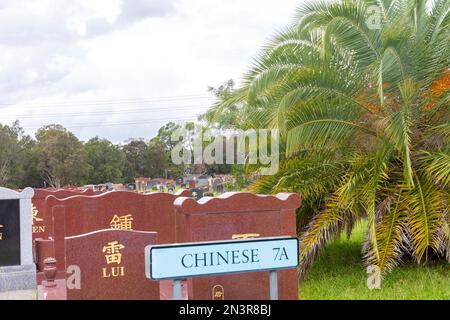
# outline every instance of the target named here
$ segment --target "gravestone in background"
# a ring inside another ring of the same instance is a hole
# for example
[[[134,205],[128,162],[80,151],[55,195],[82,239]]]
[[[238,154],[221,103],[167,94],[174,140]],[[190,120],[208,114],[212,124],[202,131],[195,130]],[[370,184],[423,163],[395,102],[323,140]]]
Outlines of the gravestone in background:
[[[221,194],[225,193],[224,192],[224,188],[223,184],[221,184],[217,186],[217,192]]]
[[[81,190],[77,189],[60,189],[56,190],[48,189],[34,189],[34,195],[32,201],[32,223],[33,247],[33,252],[35,252],[35,261],[37,265],[37,271],[43,271],[44,264],[44,260],[50,256],[53,251],[53,244],[50,239],[53,228],[52,213],[47,211],[46,198],[49,196],[53,196],[59,199],[63,199],[77,195],[90,196],[96,195],[104,193],[104,191],[95,191],[92,189]]]
[[[204,193],[202,189],[196,188],[192,188],[194,189],[189,189],[189,191],[192,197],[196,199],[197,200],[201,200],[199,199],[203,198]]]
[[[13,190],[0,187],[0,292],[30,289],[36,289],[36,268],[33,261],[32,248],[32,205],[31,200],[35,192],[31,188],[27,188],[20,193]]]
[[[223,182],[222,179],[218,178],[214,178],[212,184],[213,192],[219,192],[219,187],[222,186]],[[222,190],[223,192],[223,187],[221,188]]]
[[[46,204],[45,200],[47,196],[52,195],[59,199],[62,199],[77,195],[91,196],[103,193],[102,191],[93,191],[92,189],[80,190],[76,189],[74,190],[58,189],[60,190],[40,189],[34,189],[34,195],[32,201],[32,220],[32,225],[33,241],[38,238],[47,239],[51,233],[52,225],[52,216],[46,210]]]

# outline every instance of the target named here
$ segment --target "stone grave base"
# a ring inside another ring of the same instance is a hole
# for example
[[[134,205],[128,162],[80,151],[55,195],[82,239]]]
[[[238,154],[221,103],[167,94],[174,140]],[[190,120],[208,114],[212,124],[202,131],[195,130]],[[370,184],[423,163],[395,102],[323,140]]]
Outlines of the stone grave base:
[[[33,264],[29,265],[13,266],[0,267],[0,292],[13,291],[32,289],[35,290],[36,288],[36,266]]]
[[[36,290],[32,289],[28,290],[22,290],[14,291],[0,292],[0,301],[9,300],[35,300],[37,299],[36,294],[37,296]]]
[[[56,286],[54,287],[46,287],[42,284],[38,285],[38,300],[66,300],[67,298],[66,285],[66,280],[64,279],[57,279],[56,281],[55,279]]]

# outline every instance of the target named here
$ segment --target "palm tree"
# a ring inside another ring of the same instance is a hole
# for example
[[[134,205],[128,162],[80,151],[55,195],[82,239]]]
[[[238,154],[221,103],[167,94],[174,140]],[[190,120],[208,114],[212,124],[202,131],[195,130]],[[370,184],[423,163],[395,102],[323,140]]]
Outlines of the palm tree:
[[[213,108],[217,117],[230,106],[239,105],[241,117],[235,127],[275,128],[281,131],[282,165],[277,175],[260,178],[252,187],[255,192],[272,193],[283,191],[298,191],[305,200],[300,213],[301,263],[303,273],[327,242],[344,231],[350,232],[356,221],[367,219],[368,229],[363,250],[366,264],[378,266],[384,274],[399,264],[405,256],[413,257],[418,264],[424,263],[435,257],[450,259],[449,213],[450,199],[450,142],[449,97],[450,80],[449,63],[449,0],[368,0],[352,1],[316,1],[299,8],[294,24],[277,35],[263,50],[247,74],[243,86]]]

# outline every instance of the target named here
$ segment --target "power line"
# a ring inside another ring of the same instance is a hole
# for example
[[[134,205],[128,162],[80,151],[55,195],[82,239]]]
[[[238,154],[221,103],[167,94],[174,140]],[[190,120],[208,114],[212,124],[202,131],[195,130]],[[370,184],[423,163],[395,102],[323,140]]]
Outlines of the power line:
[[[139,104],[153,102],[170,102],[174,101],[197,100],[215,100],[216,98],[211,95],[205,95],[201,96],[199,95],[197,96],[171,96],[156,98],[158,97],[150,98],[142,98],[120,99],[98,100],[75,101],[53,102],[46,103],[42,102],[31,104],[9,103],[0,103],[0,107],[1,106],[20,108],[45,108],[63,106],[85,106],[100,105],[135,104]]]
[[[87,128],[105,126],[111,126],[134,125],[143,125],[147,124],[164,122],[187,121],[192,121],[196,120],[196,117],[189,117],[185,118],[167,118],[155,119],[136,121],[109,123],[79,123],[67,125],[62,125],[66,128]],[[38,129],[43,126],[23,126],[24,129]]]
[[[88,103],[95,102],[93,103],[112,102],[117,102],[115,101],[123,102],[132,101],[153,100],[178,99],[204,97],[213,97],[209,94],[190,94],[188,95],[181,95],[161,96],[145,97],[129,98],[125,98],[103,99],[98,99],[80,100],[76,101],[76,100],[69,101],[49,102],[52,103],[60,104],[71,103]],[[17,104],[15,103],[7,102],[9,103],[2,102],[0,105],[5,104]]]
[[[179,106],[159,108],[151,108],[133,109],[111,110],[99,110],[86,112],[72,113],[58,113],[38,115],[7,115],[3,117],[6,117],[22,119],[33,118],[33,119],[40,118],[47,118],[62,117],[60,118],[69,117],[74,117],[96,115],[100,115],[107,114],[105,115],[122,114],[128,114],[145,112],[148,113],[152,112],[171,111],[183,111],[195,109],[197,111],[201,111],[196,109],[200,108],[205,108],[202,111],[206,111],[209,106],[202,105],[204,106]]]

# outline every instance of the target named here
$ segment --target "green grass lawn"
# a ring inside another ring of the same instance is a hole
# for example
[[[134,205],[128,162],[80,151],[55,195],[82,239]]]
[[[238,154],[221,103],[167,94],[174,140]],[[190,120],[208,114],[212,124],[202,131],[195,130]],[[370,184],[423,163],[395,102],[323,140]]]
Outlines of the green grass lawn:
[[[365,225],[361,224],[353,232],[351,237],[348,241],[345,236],[329,244],[313,265],[306,279],[300,282],[299,297],[305,300],[317,299],[321,300],[348,299],[352,300],[361,299],[450,299],[450,270],[448,264],[442,263],[426,267],[419,267],[415,265],[404,265],[396,269],[391,273],[385,276],[380,290],[369,290],[366,285],[367,275],[361,257],[361,247],[365,230]]]

